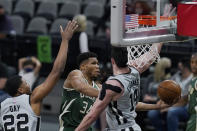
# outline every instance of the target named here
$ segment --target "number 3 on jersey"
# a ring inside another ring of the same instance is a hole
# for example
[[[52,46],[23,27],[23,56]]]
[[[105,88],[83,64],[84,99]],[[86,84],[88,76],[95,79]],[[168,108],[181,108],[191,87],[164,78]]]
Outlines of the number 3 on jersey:
[[[88,109],[88,102],[84,101],[83,100],[83,105],[85,106],[82,107],[83,109],[79,111],[83,114],[87,114],[90,110],[92,106],[92,104]]]
[[[138,99],[139,93],[138,89],[134,89],[134,92],[130,94],[131,106],[130,112],[131,111],[133,111],[135,106],[137,105],[139,98]]]
[[[15,131],[15,125],[17,126],[17,131],[29,131],[29,130],[28,126],[24,126],[27,125],[29,121],[28,116],[28,115],[24,113],[22,114],[18,114],[15,119],[13,115],[5,115],[3,116],[3,120],[7,122],[4,123],[4,127],[5,131]],[[16,124],[15,123],[17,120],[18,122]]]

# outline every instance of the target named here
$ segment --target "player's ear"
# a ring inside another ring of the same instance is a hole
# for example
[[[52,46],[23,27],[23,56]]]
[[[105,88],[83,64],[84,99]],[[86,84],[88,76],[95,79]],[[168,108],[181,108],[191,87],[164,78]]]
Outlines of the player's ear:
[[[80,70],[85,70],[85,64],[81,64],[80,66]]]
[[[17,91],[19,94],[23,94],[24,91],[22,87],[19,87]]]

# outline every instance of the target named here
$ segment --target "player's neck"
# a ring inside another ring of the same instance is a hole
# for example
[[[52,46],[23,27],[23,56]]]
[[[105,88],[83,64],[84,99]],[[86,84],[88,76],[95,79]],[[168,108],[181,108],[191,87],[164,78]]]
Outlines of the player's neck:
[[[92,84],[92,80],[88,75],[84,73],[84,75],[83,73],[84,77],[91,86]]]
[[[23,94],[18,93],[12,97],[16,97],[21,95]]]
[[[130,70],[128,67],[120,68],[116,66],[114,67],[113,68],[113,74],[116,75],[128,73]]]

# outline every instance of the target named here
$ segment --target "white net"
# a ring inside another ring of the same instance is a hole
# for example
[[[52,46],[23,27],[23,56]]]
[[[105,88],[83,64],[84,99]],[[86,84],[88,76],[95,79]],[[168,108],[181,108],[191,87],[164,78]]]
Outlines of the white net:
[[[160,56],[158,52],[158,47],[157,45],[158,43],[154,44],[149,44],[141,45],[127,46],[128,56],[128,65],[132,66],[136,68],[143,68],[146,64],[147,66],[147,63],[151,64],[155,62],[156,63],[160,60]]]

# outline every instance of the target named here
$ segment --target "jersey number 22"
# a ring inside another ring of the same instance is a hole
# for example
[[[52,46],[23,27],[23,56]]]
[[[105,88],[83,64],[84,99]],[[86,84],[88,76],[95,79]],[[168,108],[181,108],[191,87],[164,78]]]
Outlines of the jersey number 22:
[[[6,121],[10,121],[9,122],[5,122],[4,125],[4,127],[5,131],[15,131],[15,127],[14,127],[16,120],[15,120],[16,118],[18,122],[16,123],[17,129],[17,131],[29,131],[29,130],[28,126],[24,126],[28,123],[28,120],[29,122],[28,115],[24,113],[22,114],[18,114],[15,119],[14,116],[10,114],[11,115],[7,115],[3,116],[3,120]],[[23,128],[22,126],[23,124]]]

